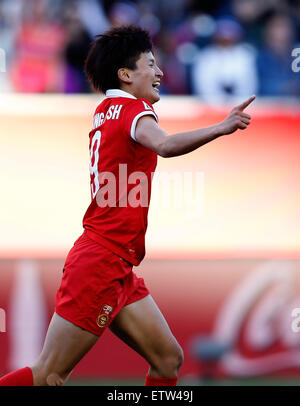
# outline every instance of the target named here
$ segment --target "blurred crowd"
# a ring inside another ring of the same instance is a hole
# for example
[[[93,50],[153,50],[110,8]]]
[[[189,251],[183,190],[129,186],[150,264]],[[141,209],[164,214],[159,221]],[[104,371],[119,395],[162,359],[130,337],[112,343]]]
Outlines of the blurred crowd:
[[[7,91],[27,93],[84,93],[91,92],[83,71],[84,61],[93,38],[112,26],[127,24],[138,24],[150,32],[156,49],[155,55],[165,75],[161,90],[162,94],[194,94],[209,102],[225,102],[235,97],[247,97],[252,94],[273,97],[300,97],[300,73],[292,70],[292,50],[300,47],[300,0],[211,0],[207,1],[193,0],[109,0],[0,0],[0,46],[5,52],[6,73],[0,73],[0,91]]]

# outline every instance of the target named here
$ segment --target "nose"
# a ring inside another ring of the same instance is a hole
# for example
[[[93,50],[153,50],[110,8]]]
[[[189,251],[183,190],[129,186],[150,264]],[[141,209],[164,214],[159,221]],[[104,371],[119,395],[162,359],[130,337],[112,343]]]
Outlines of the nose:
[[[161,79],[164,75],[164,74],[162,70],[157,66],[157,73],[156,71],[157,77],[158,75]]]

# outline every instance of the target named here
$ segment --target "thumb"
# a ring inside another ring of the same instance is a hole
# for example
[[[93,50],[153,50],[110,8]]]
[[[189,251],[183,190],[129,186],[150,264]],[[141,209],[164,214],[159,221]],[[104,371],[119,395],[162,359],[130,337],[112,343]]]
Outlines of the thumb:
[[[253,100],[257,97],[254,95],[252,96],[248,99],[236,107],[237,110],[242,111],[251,103],[253,102]]]

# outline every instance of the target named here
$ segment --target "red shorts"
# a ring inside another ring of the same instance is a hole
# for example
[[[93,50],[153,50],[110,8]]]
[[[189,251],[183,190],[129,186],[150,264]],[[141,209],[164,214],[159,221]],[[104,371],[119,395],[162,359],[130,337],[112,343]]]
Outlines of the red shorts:
[[[56,301],[55,312],[72,323],[99,336],[112,321],[123,307],[147,296],[149,292],[145,285],[143,278],[138,278],[132,270],[132,265],[127,262],[103,246],[87,237],[85,231],[74,244],[67,257],[64,267],[61,285],[56,295]]]

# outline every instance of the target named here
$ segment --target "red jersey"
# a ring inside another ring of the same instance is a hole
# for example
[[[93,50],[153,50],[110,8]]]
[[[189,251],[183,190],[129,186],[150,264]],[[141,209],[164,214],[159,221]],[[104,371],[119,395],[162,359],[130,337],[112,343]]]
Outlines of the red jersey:
[[[106,92],[107,98],[97,107],[94,117],[94,126],[89,135],[90,139],[90,151],[91,161],[90,165],[92,202],[87,210],[83,220],[83,225],[89,237],[112,251],[136,266],[141,262],[145,255],[145,235],[147,227],[147,218],[151,192],[152,177],[157,164],[157,154],[139,144],[135,139],[135,130],[138,119],[145,115],[151,115],[158,121],[152,105],[146,99],[137,99],[130,94],[119,89],[113,89]]]

